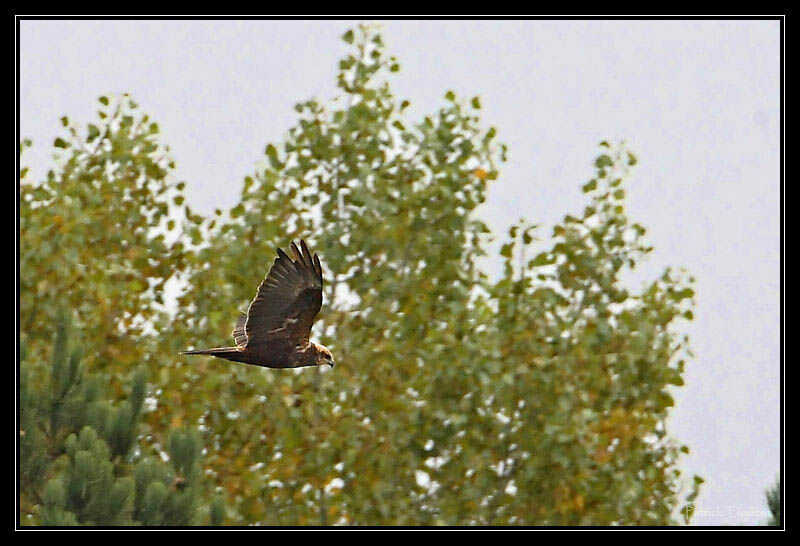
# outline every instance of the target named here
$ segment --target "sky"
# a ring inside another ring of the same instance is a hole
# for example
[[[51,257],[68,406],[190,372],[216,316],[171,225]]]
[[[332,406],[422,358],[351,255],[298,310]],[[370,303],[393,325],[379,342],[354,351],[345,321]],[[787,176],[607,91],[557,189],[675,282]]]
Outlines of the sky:
[[[697,279],[695,321],[687,326],[696,358],[690,362],[668,426],[672,435],[691,446],[691,454],[681,463],[686,475],[699,474],[705,479],[692,523],[702,525],[753,525],[765,521],[764,490],[776,480],[780,463],[780,30],[778,21],[382,21],[382,33],[389,52],[399,58],[403,69],[390,80],[397,98],[411,100],[408,119],[417,120],[440,107],[449,88],[464,98],[481,96],[483,123],[497,127],[499,139],[509,146],[509,157],[479,214],[493,229],[502,230],[521,217],[544,225],[542,236],[567,213],[581,212],[585,202],[579,187],[591,177],[600,140],[626,141],[640,160],[628,185],[628,216],[645,225],[655,250],[631,281],[636,289],[669,266],[684,267]],[[253,172],[267,142],[279,142],[296,120],[293,104],[313,97],[324,101],[334,96],[337,61],[348,51],[340,38],[352,21],[22,21],[20,31],[20,136],[34,139],[34,147],[23,157],[34,178],[43,176],[51,162],[53,139],[58,136],[62,114],[82,123],[93,121],[100,94],[127,92],[156,120],[177,161],[177,177],[187,182],[187,200],[202,213],[235,205],[245,176]]]

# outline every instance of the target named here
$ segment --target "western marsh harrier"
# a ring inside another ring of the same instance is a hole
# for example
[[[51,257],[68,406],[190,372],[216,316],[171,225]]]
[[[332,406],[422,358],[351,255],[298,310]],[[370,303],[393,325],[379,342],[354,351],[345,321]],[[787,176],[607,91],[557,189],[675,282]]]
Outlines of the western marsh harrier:
[[[312,256],[305,242],[301,240],[300,250],[293,241],[290,246],[294,261],[279,247],[277,257],[249,307],[247,314],[240,317],[232,332],[237,347],[215,348],[182,352],[189,355],[209,355],[219,358],[270,368],[293,368],[326,364],[335,366],[330,350],[309,340],[311,328],[322,304],[322,291],[323,279],[320,261],[316,253]]]

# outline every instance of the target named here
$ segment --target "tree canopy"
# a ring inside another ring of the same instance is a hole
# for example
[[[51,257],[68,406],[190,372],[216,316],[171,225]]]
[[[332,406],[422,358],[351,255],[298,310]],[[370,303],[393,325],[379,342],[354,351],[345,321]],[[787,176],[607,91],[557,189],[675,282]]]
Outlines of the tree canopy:
[[[81,130],[64,117],[65,134],[54,142],[61,155],[44,182],[20,175],[20,336],[36,359],[48,356],[59,306],[68,307],[85,338],[87,366],[109,374],[118,397],[133,366],[147,368],[158,403],[143,414],[143,435],[164,446],[173,427],[197,426],[205,449],[200,496],[225,495],[229,523],[271,525],[656,525],[676,523],[683,503],[692,503],[702,478],[683,479],[677,466],[687,448],[668,434],[666,422],[690,352],[680,321],[692,320],[692,278],[670,268],[638,290],[619,280],[651,251],[644,226],[627,218],[625,188],[637,159],[623,144],[601,143],[593,177],[582,185],[586,207],[555,225],[550,236],[523,218],[500,236],[503,274],[489,277],[479,265],[495,235],[479,216],[507,153],[494,128],[482,125],[480,98],[463,99],[447,90],[442,107],[416,123],[407,119],[408,102],[393,96],[388,79],[401,68],[374,29],[362,26],[343,34],[350,51],[339,63],[337,100],[299,102],[296,123],[281,142],[265,146],[264,166],[245,178],[237,205],[206,218],[186,205],[184,182],[175,182],[168,148],[158,140],[158,126],[127,96],[100,99],[99,121]],[[325,301],[314,335],[336,355],[336,369],[268,370],[209,359],[188,360],[177,352],[191,346],[222,346],[280,248],[302,237],[321,255],[326,276]],[[167,311],[168,286],[180,286],[176,313]]]

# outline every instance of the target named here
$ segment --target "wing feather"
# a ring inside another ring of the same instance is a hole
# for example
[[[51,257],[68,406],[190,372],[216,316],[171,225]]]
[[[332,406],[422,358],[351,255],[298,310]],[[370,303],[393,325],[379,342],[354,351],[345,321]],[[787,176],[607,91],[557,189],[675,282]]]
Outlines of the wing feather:
[[[322,273],[321,264],[317,254],[315,253],[314,252],[313,259],[314,267],[316,276],[321,285],[322,282]]]
[[[247,336],[245,330],[245,326],[248,315],[242,314],[237,321],[232,333],[232,337],[233,337],[237,346],[243,347],[247,345]]]
[[[259,287],[256,295],[249,307],[243,332],[238,331],[239,322],[234,330],[234,336],[238,345],[243,336],[245,345],[265,343],[278,336],[286,337],[291,343],[300,344],[308,341],[311,328],[322,303],[322,273],[320,261],[316,254],[312,256],[305,242],[301,240],[300,249],[293,241],[289,247],[294,259],[290,258],[281,248],[276,251],[278,255],[266,277]]]

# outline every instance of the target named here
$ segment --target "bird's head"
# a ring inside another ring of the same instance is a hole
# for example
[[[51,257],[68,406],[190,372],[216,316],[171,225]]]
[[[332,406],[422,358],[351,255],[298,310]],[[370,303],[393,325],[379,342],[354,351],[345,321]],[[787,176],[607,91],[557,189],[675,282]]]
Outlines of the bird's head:
[[[317,345],[318,353],[318,361],[319,365],[327,364],[332,368],[335,366],[335,362],[331,353],[329,349],[321,345]]]

